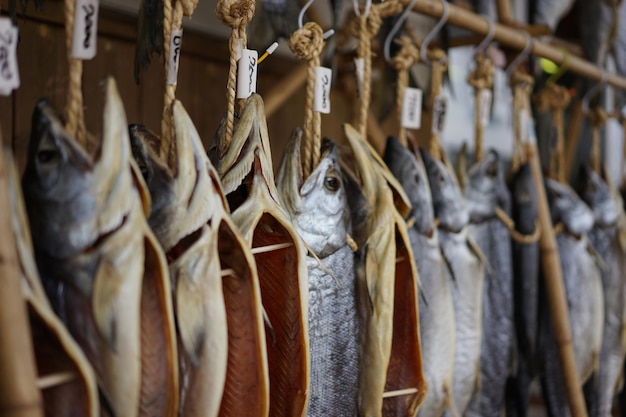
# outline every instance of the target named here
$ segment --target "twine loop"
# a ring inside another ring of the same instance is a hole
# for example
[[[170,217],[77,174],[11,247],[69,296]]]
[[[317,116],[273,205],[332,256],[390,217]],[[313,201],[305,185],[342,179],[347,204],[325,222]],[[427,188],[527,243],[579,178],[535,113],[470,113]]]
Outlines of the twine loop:
[[[540,92],[535,95],[534,100],[537,106],[540,111],[551,110],[561,110],[565,109],[569,106],[571,99],[568,90],[563,87],[556,84],[547,84]]]
[[[217,3],[215,13],[218,18],[226,25],[234,29],[236,29],[247,25],[253,18],[255,11],[255,1],[245,0],[218,0]],[[185,0],[191,3],[192,0]]]
[[[430,62],[435,63],[444,71],[447,67],[447,56],[444,50],[437,48],[429,48],[426,53],[427,53],[427,57]]]
[[[491,59],[485,56],[482,52],[477,53],[475,58],[476,64],[476,68],[468,74],[468,83],[477,90],[484,89],[490,89],[493,85],[493,81],[494,65]]]
[[[392,58],[389,63],[395,70],[399,72],[408,70],[419,58],[419,51],[414,45],[409,37],[403,36],[397,42],[401,47],[400,51]]]
[[[587,115],[587,117],[594,128],[599,128],[603,126],[609,118],[609,114],[601,107],[597,107],[593,109],[590,109]]]
[[[195,10],[198,4],[198,0],[178,0],[182,5],[182,9],[185,16],[191,16]]]
[[[312,60],[320,55],[324,45],[323,32],[322,28],[316,22],[308,22],[301,28],[294,32],[290,39],[290,48],[296,57],[302,60],[308,61]]]

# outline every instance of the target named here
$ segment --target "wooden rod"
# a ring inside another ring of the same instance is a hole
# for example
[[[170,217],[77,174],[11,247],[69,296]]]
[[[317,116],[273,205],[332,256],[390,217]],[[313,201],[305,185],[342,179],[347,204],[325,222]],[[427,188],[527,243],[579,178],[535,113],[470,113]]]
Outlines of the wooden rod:
[[[273,113],[277,110],[299,89],[305,84],[307,77],[307,64],[301,64],[273,87],[264,97],[264,102],[266,118],[271,117]]]
[[[41,394],[37,386],[37,375],[26,305],[21,286],[21,274],[15,240],[12,232],[11,217],[11,208],[9,202],[9,191],[7,181],[6,168],[2,147],[0,145],[0,228],[3,232],[0,236],[0,335],[0,394],[0,415],[10,417],[43,417],[43,407]]]
[[[498,16],[498,21],[505,24],[513,22],[514,20],[511,9],[510,0],[498,0],[496,1]]]
[[[572,417],[587,417],[587,413],[580,382],[574,358],[567,304],[556,240],[551,219],[538,152],[534,144],[525,144],[525,150],[531,168],[537,195],[539,222],[541,230],[539,245],[541,254],[541,260],[545,285],[549,301],[555,337],[567,395]]]
[[[486,19],[460,7],[450,4],[449,11],[448,23],[481,35],[486,35],[489,31],[489,23]],[[521,30],[513,29],[496,22],[494,40],[505,46],[522,51],[526,44],[526,39]],[[592,80],[601,81],[604,73],[595,65],[583,59],[573,56],[569,56],[569,71],[577,73]],[[567,53],[560,49],[551,46],[543,42],[534,40],[531,54],[546,58],[561,66],[567,58]],[[420,0],[413,6],[413,11],[435,17],[441,17],[443,10],[443,6],[440,0]],[[608,84],[621,89],[626,89],[626,79],[608,71],[606,75]],[[409,4],[410,0],[400,0],[405,5]]]

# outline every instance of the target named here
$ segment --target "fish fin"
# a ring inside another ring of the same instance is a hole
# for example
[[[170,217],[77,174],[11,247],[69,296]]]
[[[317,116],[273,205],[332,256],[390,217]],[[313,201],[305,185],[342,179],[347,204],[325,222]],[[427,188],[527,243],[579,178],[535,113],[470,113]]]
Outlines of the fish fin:
[[[487,270],[488,273],[492,274],[494,273],[494,269],[476,243],[471,236],[467,236],[467,240],[466,241],[469,248],[477,257]]]
[[[459,417],[458,411],[457,411],[452,392],[452,388],[449,383],[445,383],[444,386],[443,391],[445,396],[445,400],[444,401],[447,408],[449,412],[450,417]]]
[[[602,258],[602,257],[597,250],[589,240],[587,240],[587,250],[594,260],[596,264],[600,269],[603,272],[608,272],[609,268],[605,261]]]
[[[176,293],[176,316],[180,335],[183,347],[192,362],[195,366],[199,366],[199,356],[202,351],[206,337],[206,327],[204,321],[205,314],[204,311],[202,292],[187,270],[182,269],[177,276]]]
[[[123,278],[113,265],[107,258],[103,258],[100,262],[97,269],[93,286],[92,297],[92,307],[94,320],[99,333],[106,342],[112,351],[116,353],[116,340],[117,318],[116,314],[117,308],[116,300]]]
[[[452,263],[448,258],[442,248],[440,246],[440,252],[441,254],[447,269],[449,272],[452,279],[453,284],[458,291],[458,284],[456,276],[453,268]]]
[[[341,286],[340,282],[336,276],[333,272],[329,270],[323,262],[314,251],[303,239],[302,242],[309,255],[310,256],[315,260],[322,270],[325,273],[334,279],[338,286]]]
[[[138,165],[134,158],[130,158],[130,163],[132,175],[135,186],[138,191],[142,205],[144,215],[147,219],[149,217],[151,210],[151,197],[147,185]]]

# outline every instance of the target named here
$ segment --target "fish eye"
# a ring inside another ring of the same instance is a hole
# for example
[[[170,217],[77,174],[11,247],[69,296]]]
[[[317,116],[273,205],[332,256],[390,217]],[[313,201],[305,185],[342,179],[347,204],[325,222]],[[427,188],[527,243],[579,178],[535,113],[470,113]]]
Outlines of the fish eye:
[[[58,161],[61,157],[60,153],[55,149],[44,149],[37,152],[37,158],[39,162],[45,164]]]
[[[329,176],[326,176],[324,180],[324,187],[328,190],[332,192],[336,192],[339,188],[339,182],[337,178]]]

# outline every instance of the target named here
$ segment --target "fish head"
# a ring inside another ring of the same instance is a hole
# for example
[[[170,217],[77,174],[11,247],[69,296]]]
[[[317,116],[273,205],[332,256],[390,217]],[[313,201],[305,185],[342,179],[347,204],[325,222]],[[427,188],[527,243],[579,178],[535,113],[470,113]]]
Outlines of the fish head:
[[[621,198],[615,187],[611,187],[601,174],[597,173],[588,166],[582,166],[579,175],[579,193],[582,198],[589,206],[593,212],[595,223],[602,226],[608,226],[614,224],[619,218],[622,212],[622,205]]]
[[[33,114],[31,138],[29,145],[27,165],[22,182],[36,250],[59,259],[67,258],[83,251],[101,236],[114,230],[121,225],[129,211],[138,200],[133,185],[125,113],[115,82],[110,78],[106,83],[103,129],[101,145],[94,158],[87,154],[81,145],[68,134],[60,117],[49,103],[43,100],[38,103]]]
[[[570,186],[551,179],[546,179],[546,190],[550,206],[550,209],[554,224],[560,222],[572,233],[576,235],[581,235],[591,230],[593,226],[594,220],[593,214],[590,208],[580,199],[576,193]]]
[[[429,181],[434,211],[435,216],[439,219],[439,223],[441,227],[456,231],[461,229],[469,222],[469,215],[465,204],[465,200],[454,176],[442,162],[436,160],[421,148],[420,152]]]
[[[465,187],[465,194],[470,215],[471,221],[480,221],[494,216],[497,207],[508,209],[510,205],[510,198],[507,191],[504,176],[504,171],[497,153],[492,149],[479,161],[472,166],[468,172],[467,183]]]
[[[419,152],[413,152],[401,144],[400,141],[393,137],[388,137],[384,155],[384,160],[390,170],[398,180],[407,195],[412,208],[411,214],[415,221],[415,226],[418,231],[423,234],[429,234],[433,228],[434,215],[431,197],[431,191],[422,158]]]

